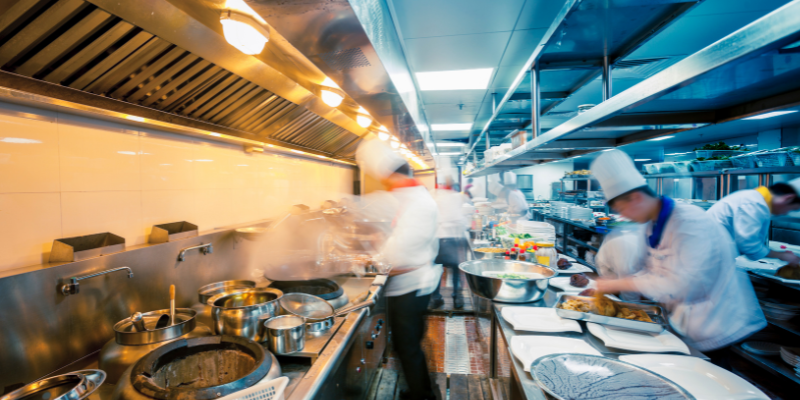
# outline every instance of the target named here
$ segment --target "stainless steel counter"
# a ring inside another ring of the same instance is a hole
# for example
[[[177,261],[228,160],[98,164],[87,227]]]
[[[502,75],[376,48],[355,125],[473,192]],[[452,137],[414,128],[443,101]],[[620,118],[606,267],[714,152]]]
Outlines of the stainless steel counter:
[[[508,349],[510,361],[510,368],[513,379],[524,399],[530,400],[547,399],[542,390],[536,385],[530,373],[526,372],[523,365],[513,354],[510,347],[511,338],[518,335],[523,336],[551,336],[566,337],[584,340],[597,350],[604,356],[611,358],[617,358],[622,355],[631,354],[642,354],[638,352],[634,352],[618,349],[612,349],[605,346],[603,342],[589,333],[584,322],[579,322],[584,332],[580,333],[571,332],[553,333],[545,333],[521,331],[514,331],[512,325],[503,319],[501,312],[504,307],[552,307],[555,303],[560,292],[549,288],[543,299],[534,303],[518,304],[492,303],[491,307],[493,340],[491,344],[492,360],[496,359],[498,346],[503,346]],[[697,357],[708,359],[705,355],[690,346],[691,355]],[[494,331],[500,334],[495,336]],[[491,369],[496,372],[496,367]]]

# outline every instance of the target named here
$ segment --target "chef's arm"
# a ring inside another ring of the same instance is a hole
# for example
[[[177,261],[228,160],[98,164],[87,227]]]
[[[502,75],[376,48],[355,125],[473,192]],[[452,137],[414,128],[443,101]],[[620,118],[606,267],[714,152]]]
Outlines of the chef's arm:
[[[781,252],[775,251],[769,251],[767,258],[774,258],[779,259],[786,262],[790,265],[800,265],[800,259],[797,255],[790,251],[785,251]]]
[[[744,255],[751,260],[758,260],[767,257],[771,254],[770,250],[766,244],[766,238],[762,236],[761,230],[765,220],[771,219],[771,215],[766,208],[761,209],[755,205],[749,204],[744,204],[736,209],[733,216],[734,234],[734,240],[739,253]]]
[[[636,286],[632,277],[624,277],[626,278],[614,279],[597,279],[597,289],[599,292],[606,293],[634,292],[637,291]]]

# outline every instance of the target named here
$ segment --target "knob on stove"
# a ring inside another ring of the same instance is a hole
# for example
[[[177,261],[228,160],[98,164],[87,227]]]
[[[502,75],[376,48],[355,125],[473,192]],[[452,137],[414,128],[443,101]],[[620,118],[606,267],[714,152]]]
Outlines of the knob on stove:
[[[372,341],[367,341],[366,344],[366,348],[369,349],[373,349],[374,347],[374,342]]]
[[[379,319],[377,322],[379,326],[380,325],[384,324],[384,320],[383,319]]]

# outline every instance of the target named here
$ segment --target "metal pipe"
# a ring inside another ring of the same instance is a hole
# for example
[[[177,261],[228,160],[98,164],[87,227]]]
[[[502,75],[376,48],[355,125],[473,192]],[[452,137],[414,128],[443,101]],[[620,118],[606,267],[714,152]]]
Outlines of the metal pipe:
[[[73,277],[69,278],[69,283],[65,284],[61,286],[61,292],[66,296],[79,293],[80,289],[79,285],[79,281],[103,275],[122,270],[128,270],[128,277],[132,278],[134,275],[132,271],[129,267],[120,267],[95,273],[83,275],[77,277]]]
[[[532,133],[532,139],[538,137],[540,133],[540,112],[541,108],[540,87],[540,82],[539,65],[537,61],[534,65],[530,72],[531,84],[531,105],[532,119],[531,123]]]
[[[603,88],[603,101],[609,100],[612,96],[612,84],[611,67],[608,56],[604,56],[603,59],[602,84]]]
[[[185,259],[186,252],[191,250],[198,249],[201,253],[205,255],[213,253],[213,247],[210,243],[208,244],[202,244],[186,248],[180,251],[178,257],[178,261],[184,261]]]
[[[492,113],[495,114],[497,113],[497,108],[498,104],[497,99],[497,93],[492,93]]]
[[[490,138],[489,133],[487,130],[485,133],[486,138],[485,145],[485,150],[489,150],[491,145],[490,142]],[[484,157],[485,159],[485,156]]]

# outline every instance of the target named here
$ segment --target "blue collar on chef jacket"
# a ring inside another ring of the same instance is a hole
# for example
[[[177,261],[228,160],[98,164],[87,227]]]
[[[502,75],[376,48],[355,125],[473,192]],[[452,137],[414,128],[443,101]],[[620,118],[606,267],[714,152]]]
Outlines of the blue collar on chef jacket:
[[[661,240],[664,228],[674,208],[675,204],[674,200],[666,196],[662,196],[661,200],[662,206],[657,219],[653,227],[652,234],[648,237],[649,244],[651,248],[657,248]]]

